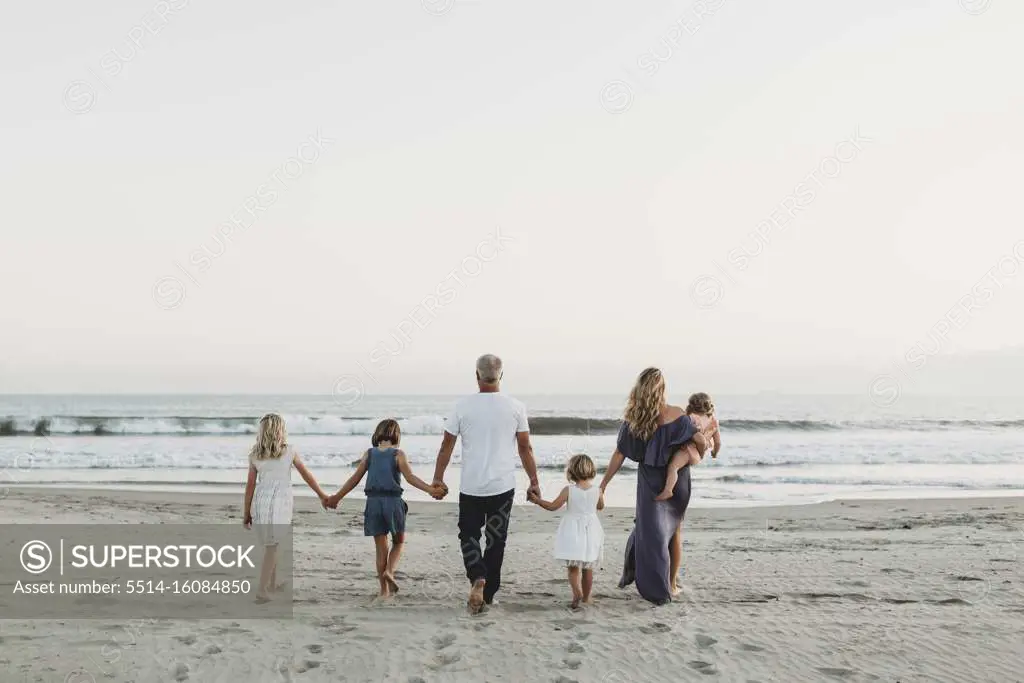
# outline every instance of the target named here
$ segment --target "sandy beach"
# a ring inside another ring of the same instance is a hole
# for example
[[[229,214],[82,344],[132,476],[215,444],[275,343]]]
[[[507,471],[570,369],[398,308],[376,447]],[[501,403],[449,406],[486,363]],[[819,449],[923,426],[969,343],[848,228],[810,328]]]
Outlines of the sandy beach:
[[[453,503],[412,503],[407,551],[399,576],[402,592],[388,604],[373,600],[372,542],[362,536],[361,501],[344,502],[337,513],[321,512],[312,500],[298,499],[295,516],[295,607],[293,620],[166,620],[134,626],[116,620],[0,621],[0,678],[6,683],[289,681],[599,681],[603,682],[705,680],[742,681],[1018,681],[1024,679],[1024,573],[1024,498],[841,502],[793,507],[690,510],[685,535],[685,595],[674,604],[654,609],[632,590],[615,587],[632,510],[611,507],[602,516],[607,535],[605,564],[596,576],[596,606],[570,612],[564,571],[550,556],[558,516],[530,507],[515,507],[500,603],[474,618],[464,611],[465,583],[457,546]],[[237,496],[12,488],[0,502],[3,523],[240,523]]]

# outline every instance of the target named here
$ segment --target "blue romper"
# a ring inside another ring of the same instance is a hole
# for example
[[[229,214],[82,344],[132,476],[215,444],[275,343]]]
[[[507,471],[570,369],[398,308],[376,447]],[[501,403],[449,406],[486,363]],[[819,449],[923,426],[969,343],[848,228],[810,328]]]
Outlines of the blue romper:
[[[403,490],[400,484],[400,474],[396,457],[399,450],[395,448],[381,449],[374,447],[367,451],[367,481],[365,489],[366,501],[364,512],[364,536],[373,536],[390,534],[393,540],[398,534],[404,533],[408,506],[401,498]]]

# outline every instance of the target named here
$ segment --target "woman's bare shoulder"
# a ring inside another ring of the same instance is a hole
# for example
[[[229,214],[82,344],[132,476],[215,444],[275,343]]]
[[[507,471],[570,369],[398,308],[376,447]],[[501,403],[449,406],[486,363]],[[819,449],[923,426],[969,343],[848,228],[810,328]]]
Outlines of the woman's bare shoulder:
[[[667,424],[676,420],[685,415],[685,410],[679,406],[671,405],[667,405],[662,414],[662,420],[663,424]]]

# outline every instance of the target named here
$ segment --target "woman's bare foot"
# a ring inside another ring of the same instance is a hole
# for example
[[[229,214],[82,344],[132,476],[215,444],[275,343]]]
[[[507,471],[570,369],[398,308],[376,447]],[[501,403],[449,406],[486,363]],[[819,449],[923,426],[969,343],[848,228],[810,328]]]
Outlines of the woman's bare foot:
[[[682,590],[677,583],[673,582],[670,587],[670,592],[673,597],[680,595],[682,592]]]
[[[262,592],[257,593],[254,600],[256,604],[265,604],[271,601],[271,598],[269,594]]]
[[[485,602],[483,593],[486,583],[485,579],[478,579],[473,584],[468,599],[468,607],[471,614],[479,614],[483,609]]]
[[[671,499],[673,495],[673,489],[666,489],[655,498],[656,501],[663,501]]]
[[[393,575],[389,573],[384,573],[383,577],[387,584],[389,588],[391,594],[397,594],[399,591],[399,586],[396,581]]]

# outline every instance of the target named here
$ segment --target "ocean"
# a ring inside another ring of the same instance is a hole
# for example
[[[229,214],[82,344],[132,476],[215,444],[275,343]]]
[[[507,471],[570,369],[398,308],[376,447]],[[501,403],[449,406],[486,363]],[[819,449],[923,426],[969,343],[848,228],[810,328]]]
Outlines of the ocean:
[[[351,473],[379,418],[398,417],[403,430],[402,445],[418,474],[429,481],[446,416],[457,396],[366,396],[354,405],[342,405],[330,396],[109,395],[105,396],[0,395],[0,497],[8,487],[20,485],[140,490],[242,492],[247,455],[260,414],[277,411],[286,418],[291,442],[326,488],[339,486]],[[903,396],[892,406],[881,407],[874,404],[865,396],[715,396],[724,441],[720,457],[693,468],[693,507],[799,504],[839,499],[1017,495],[1024,491],[1024,398],[935,397]],[[530,414],[532,438],[545,493],[553,496],[564,481],[563,468],[571,453],[586,452],[602,467],[612,454],[625,396],[521,396]],[[608,492],[609,505],[632,506],[636,476],[628,464]],[[457,487],[460,457],[457,449],[448,483]],[[410,500],[429,500],[418,491],[407,489]],[[310,495],[296,475],[296,494]],[[672,402],[685,403],[685,396],[674,396]]]

